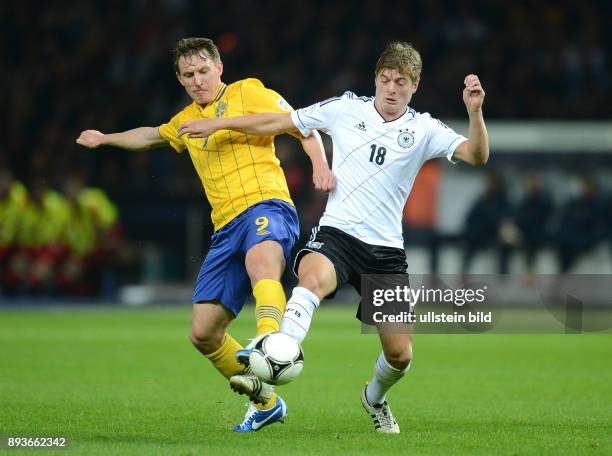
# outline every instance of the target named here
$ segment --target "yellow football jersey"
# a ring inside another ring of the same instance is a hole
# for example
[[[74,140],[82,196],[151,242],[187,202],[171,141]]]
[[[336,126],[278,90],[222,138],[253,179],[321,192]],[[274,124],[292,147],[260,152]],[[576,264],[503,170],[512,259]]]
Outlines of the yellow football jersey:
[[[280,199],[293,205],[282,168],[275,152],[273,136],[253,136],[226,130],[221,130],[206,138],[190,138],[185,135],[178,139],[177,132],[181,124],[193,120],[238,116],[263,112],[288,112],[293,110],[280,95],[272,90],[265,88],[259,80],[250,78],[238,81],[228,85],[221,83],[214,100],[203,108],[194,102],[177,114],[167,123],[159,126],[159,133],[179,153],[187,149],[204,187],[208,199],[212,207],[211,217],[215,230],[220,229],[249,207],[262,201],[272,199]]]

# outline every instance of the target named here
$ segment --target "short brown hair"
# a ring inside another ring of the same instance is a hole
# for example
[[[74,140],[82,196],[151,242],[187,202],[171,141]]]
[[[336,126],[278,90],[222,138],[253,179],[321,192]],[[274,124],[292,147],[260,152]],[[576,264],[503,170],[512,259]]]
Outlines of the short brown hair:
[[[380,56],[377,62],[375,73],[378,76],[383,69],[396,69],[401,73],[409,76],[414,83],[419,79],[422,68],[422,61],[419,53],[410,43],[397,41],[389,44]]]
[[[206,58],[209,58],[216,63],[220,63],[220,55],[216,46],[212,40],[205,38],[194,37],[190,38],[184,38],[178,41],[173,51],[173,62],[176,73],[179,73],[179,68],[178,64],[180,57],[184,56],[199,55]],[[201,55],[204,51],[206,55]]]

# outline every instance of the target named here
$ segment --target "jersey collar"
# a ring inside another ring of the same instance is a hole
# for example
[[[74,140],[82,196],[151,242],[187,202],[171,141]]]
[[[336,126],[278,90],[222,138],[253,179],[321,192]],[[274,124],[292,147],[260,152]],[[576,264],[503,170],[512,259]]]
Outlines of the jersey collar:
[[[213,104],[219,100],[224,95],[227,88],[227,84],[221,82],[218,88],[212,101],[208,103],[204,106],[201,106],[193,101],[196,106],[200,111],[204,111],[207,107]]]
[[[393,120],[388,121],[384,119],[384,118],[380,113],[376,107],[375,102],[376,98],[374,97],[371,102],[371,109],[376,117],[384,124],[391,125],[395,125],[396,123],[411,120],[415,115],[415,111],[409,106],[407,106],[405,112],[399,117]]]
[[[211,104],[217,102],[224,94],[227,88],[227,86],[225,83],[221,82],[213,100],[212,99]]]

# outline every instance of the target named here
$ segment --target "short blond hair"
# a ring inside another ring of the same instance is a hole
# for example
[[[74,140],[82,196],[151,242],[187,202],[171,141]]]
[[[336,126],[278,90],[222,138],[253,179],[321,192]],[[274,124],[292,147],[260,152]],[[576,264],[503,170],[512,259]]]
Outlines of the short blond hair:
[[[377,62],[375,73],[377,77],[383,69],[394,69],[405,75],[409,76],[413,82],[419,81],[422,68],[422,62],[420,54],[411,44],[406,42],[397,41],[389,44],[380,56]]]

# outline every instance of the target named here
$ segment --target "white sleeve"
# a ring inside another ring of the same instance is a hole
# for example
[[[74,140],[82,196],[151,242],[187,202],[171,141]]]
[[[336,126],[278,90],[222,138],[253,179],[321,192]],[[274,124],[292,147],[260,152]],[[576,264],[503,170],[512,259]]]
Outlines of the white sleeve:
[[[317,103],[308,107],[296,110],[291,113],[291,117],[294,124],[305,137],[309,136],[314,129],[320,130],[329,134],[333,128],[339,113],[341,112],[344,104],[344,96],[340,97],[334,97]]]
[[[430,123],[429,142],[427,150],[427,160],[435,158],[445,157],[452,163],[456,163],[456,160],[452,160],[452,157],[457,147],[463,142],[467,140],[466,137],[457,133],[438,119],[432,118],[430,116]]]

